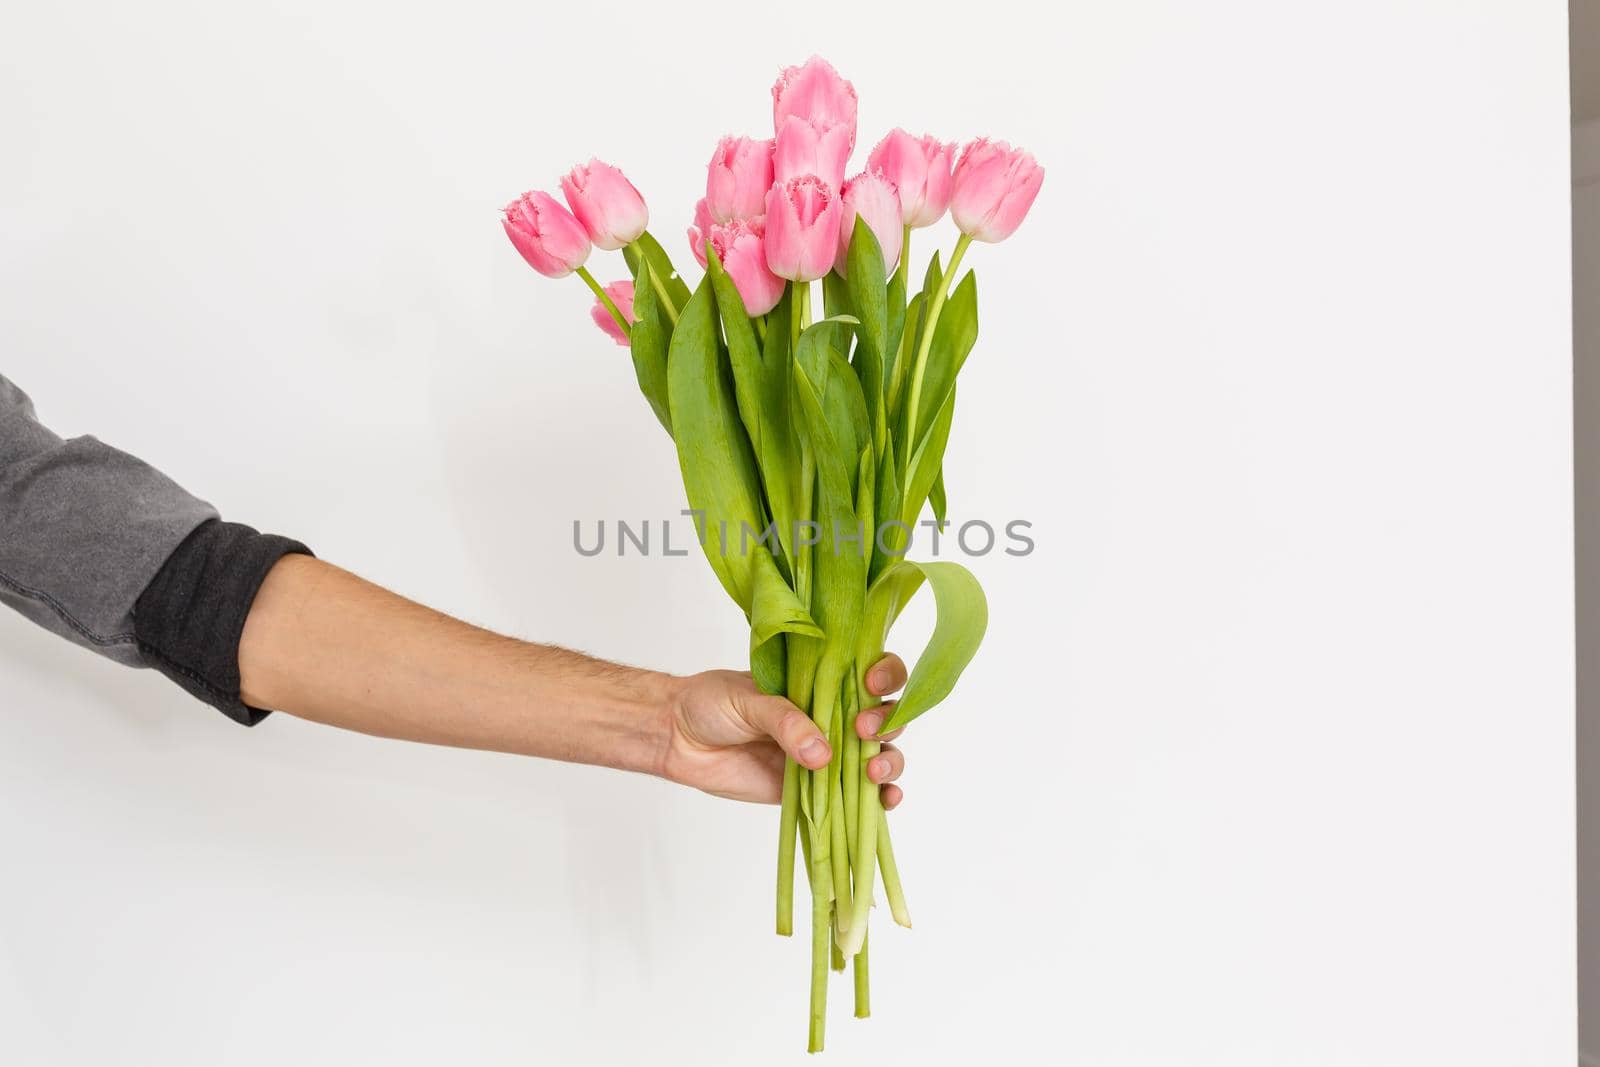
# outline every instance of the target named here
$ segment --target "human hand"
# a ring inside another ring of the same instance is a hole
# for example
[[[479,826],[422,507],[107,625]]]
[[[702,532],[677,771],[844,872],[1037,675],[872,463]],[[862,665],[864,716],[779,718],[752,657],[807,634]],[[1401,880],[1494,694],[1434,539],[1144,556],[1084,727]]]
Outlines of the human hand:
[[[776,804],[781,798],[785,755],[811,770],[826,766],[831,754],[826,739],[806,714],[785,698],[760,693],[748,672],[713,670],[679,679],[669,702],[668,735],[660,772],[662,777],[726,798]],[[904,770],[904,756],[894,744],[886,744],[867,766],[868,779],[880,785],[883,808],[892,810],[903,798],[903,790],[893,783]],[[897,691],[906,683],[907,669],[899,657],[889,653],[867,672],[867,688],[874,696],[883,697]],[[864,739],[892,740],[903,731],[877,735],[888,709],[880,707],[862,711],[857,717],[857,733]]]

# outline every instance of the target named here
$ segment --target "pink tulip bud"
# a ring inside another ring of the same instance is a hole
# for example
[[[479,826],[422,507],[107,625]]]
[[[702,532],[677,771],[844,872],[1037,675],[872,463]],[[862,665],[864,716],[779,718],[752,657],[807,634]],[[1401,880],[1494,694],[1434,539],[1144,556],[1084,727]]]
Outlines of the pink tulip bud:
[[[763,315],[776,306],[783,294],[786,282],[771,271],[766,258],[764,225],[761,218],[736,220],[713,226],[710,231],[711,245],[739,293],[749,316]]]
[[[951,211],[956,227],[976,240],[991,243],[1003,240],[1015,231],[1026,215],[1041,187],[1044,171],[1030,154],[1006,143],[980,138],[966,144],[954,169]]]
[[[837,253],[842,209],[837,195],[829,185],[815,175],[802,175],[773,186],[767,200],[765,253],[773,274],[795,281],[806,282],[823,277],[830,271]]]
[[[692,254],[703,270],[707,267],[707,258],[705,248],[705,243],[715,222],[710,213],[707,198],[703,197],[697,202],[694,217],[694,223],[688,230],[687,234]]]
[[[926,227],[938,221],[947,210],[951,196],[954,144],[941,142],[932,136],[915,137],[898,127],[882,139],[869,153],[867,170],[880,172],[894,184],[900,196],[903,223],[914,228]]]
[[[712,218],[718,222],[759,216],[765,212],[765,197],[773,182],[773,141],[728,136],[721,139],[708,166],[706,201]]]
[[[573,212],[597,247],[606,250],[617,250],[636,240],[647,229],[648,213],[643,198],[621,171],[598,160],[592,159],[586,164],[580,164],[560,180],[562,191]]]
[[[834,190],[841,188],[851,148],[851,132],[841,125],[824,125],[797,117],[789,117],[781,126],[775,142],[774,157],[774,181],[781,184],[792,178],[809,174],[818,176]]]
[[[855,144],[857,121],[857,99],[854,87],[839,75],[829,63],[818,56],[813,56],[802,66],[784,68],[772,90],[775,133],[781,133],[787,119],[794,117],[806,120],[823,129],[839,126],[846,129],[846,157]]]
[[[604,290],[616,305],[625,320],[631,326],[635,319],[633,308],[634,290],[634,282],[623,280],[605,286]],[[629,339],[603,302],[596,298],[590,313],[597,326],[619,344],[625,346],[629,345]]]
[[[503,223],[507,235],[526,261],[539,273],[552,278],[563,277],[585,263],[591,251],[590,239],[583,226],[570,212],[546,192],[527,192],[507,206]]]
[[[857,214],[864,220],[878,242],[882,253],[886,274],[892,272],[898,263],[903,239],[901,204],[894,185],[880,173],[868,171],[845,183],[841,197],[842,206],[838,250],[835,267],[841,276],[845,276],[848,248],[854,231]]]

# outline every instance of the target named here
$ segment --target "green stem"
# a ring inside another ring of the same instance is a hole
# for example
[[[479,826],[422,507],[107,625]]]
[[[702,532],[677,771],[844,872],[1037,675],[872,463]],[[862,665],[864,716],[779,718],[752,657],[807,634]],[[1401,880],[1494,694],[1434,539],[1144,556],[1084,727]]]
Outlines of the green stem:
[[[831,924],[830,907],[831,874],[827,857],[828,845],[826,828],[813,824],[811,853],[812,929],[812,966],[810,990],[810,1009],[808,1035],[808,1052],[823,1051],[826,1021],[827,986],[829,977]]]
[[[895,425],[894,421],[906,373],[906,360],[900,357],[905,348],[905,335],[907,331],[915,331],[915,323],[905,313],[909,312],[912,295],[909,289],[912,227],[904,226],[902,252],[897,272],[902,298],[902,306],[896,310],[902,317],[901,336],[896,339],[893,351],[884,355],[886,359],[892,358],[892,365],[885,396],[885,415],[891,427]]]
[[[812,962],[808,1046],[810,1053],[824,1049],[828,981],[833,947],[833,898],[838,894],[833,877],[833,849],[829,783],[835,769],[831,760],[829,767],[798,777],[798,789],[812,788],[812,802],[808,825],[799,828],[809,845],[807,858],[812,898]],[[837,684],[832,695],[819,691],[814,682],[820,643],[813,639],[791,637],[791,646],[797,646],[800,664],[791,663],[791,700],[799,707],[807,709],[825,732],[829,730],[828,702],[838,705]],[[801,445],[799,514],[796,521],[812,519],[815,485],[815,457],[802,439]],[[810,322],[810,285],[797,283],[792,286],[790,359],[795,358],[801,332]],[[802,603],[810,607],[812,549],[796,547],[796,594]],[[837,863],[846,864],[849,856],[840,854]]]
[[[837,929],[840,937],[848,937],[855,912],[852,907],[850,857],[841,782],[837,769],[841,763],[836,756],[827,769],[830,784],[831,800],[828,817],[834,861],[832,867]],[[835,753],[845,744],[841,731],[836,729],[834,745]],[[843,970],[842,955],[840,964],[836,969]]]
[[[649,273],[651,284],[658,297],[658,305],[665,310],[671,326],[675,327],[679,317],[679,311],[664,287],[664,283],[653,269]]]
[[[810,819],[824,831],[826,855],[831,853],[834,829],[830,821],[833,817],[833,795],[840,790],[836,772],[837,757],[835,754],[824,768],[810,772],[812,790]],[[831,681],[819,666],[812,696],[811,717],[837,754],[839,742],[836,733],[839,700],[837,678]],[[848,862],[848,856],[840,856],[838,863]]]
[[[865,775],[868,764],[881,752],[881,741],[858,739],[860,776],[858,807],[858,825],[852,865],[856,879],[853,904],[854,908],[847,930],[848,935],[844,948],[846,954],[858,953],[865,941],[878,859],[881,798],[878,787]],[[889,880],[885,871],[886,892]]]
[[[887,819],[878,821],[878,864],[882,871],[884,888],[894,921],[898,924],[909,929],[912,925],[901,885],[899,874],[893,851]]]
[[[861,948],[852,960],[855,998],[854,1013],[857,1018],[870,1018],[870,1000],[868,958],[868,944],[864,935]]]
[[[796,594],[802,604],[811,610],[811,574],[815,545],[803,542],[799,524],[813,522],[816,477],[815,457],[808,442],[802,437],[800,444],[800,487],[796,520],[797,529],[792,534],[795,545],[795,560]],[[810,711],[810,704],[796,704],[803,709]],[[815,640],[805,638],[799,640]]]
[[[776,896],[776,934],[787,937],[792,935],[795,854],[799,809],[800,765],[791,759],[785,761],[783,780]]]
[[[785,763],[778,854],[776,931],[783,936],[791,935],[793,929],[794,853],[797,831],[805,857],[806,871],[810,870],[810,840],[808,827],[800,823],[800,793],[807,786],[806,772],[791,759]],[[786,642],[786,696],[796,706],[805,709],[810,707],[818,641],[790,634]]]
[[[881,741],[858,738],[853,728],[849,740],[857,750],[854,761],[857,777],[856,825],[851,860],[854,883],[853,911],[844,948],[846,955],[859,955],[865,945],[878,858],[879,827],[883,821],[880,788],[868,778],[867,769],[871,760],[881,752]],[[882,704],[867,688],[860,664],[872,665],[883,657],[881,643],[864,638],[857,650],[857,669],[853,673],[853,706],[864,711]],[[882,615],[863,620],[864,633],[881,634],[885,625]]]
[[[908,224],[903,226],[903,237],[901,253],[896,273],[900,275],[902,280],[902,292],[909,292],[909,265],[911,246],[912,227]]]
[[[606,291],[596,280],[586,267],[580,266],[575,269],[577,274],[594,293],[598,300],[607,308],[625,336],[631,336],[631,328],[615,303]],[[672,303],[668,300],[664,302],[669,309]]]
[[[859,706],[858,687],[852,686],[848,693],[849,701],[845,708],[842,763],[843,799],[849,854],[854,855],[858,827],[857,818],[860,789],[860,747],[856,724]],[[856,667],[852,665],[852,677],[856,672]]]
[[[913,367],[908,400],[906,426],[906,440],[903,444],[903,474],[908,473],[912,455],[915,451],[920,398],[926,364],[937,322],[947,297],[952,280],[957,273],[962,259],[972,240],[970,235],[962,234],[955,245],[948,267],[941,277],[926,314]],[[906,482],[903,475],[902,486]]]

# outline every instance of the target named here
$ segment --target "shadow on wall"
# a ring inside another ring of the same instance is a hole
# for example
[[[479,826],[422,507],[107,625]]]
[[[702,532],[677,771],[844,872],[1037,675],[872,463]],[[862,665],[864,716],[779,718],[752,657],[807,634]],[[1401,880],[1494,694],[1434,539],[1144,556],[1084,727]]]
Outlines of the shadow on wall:
[[[1600,0],[1572,0],[1570,7],[1573,131],[1574,440],[1577,604],[1576,611],[1577,676],[1578,958],[1581,1063],[1588,1067],[1600,1067],[1600,653],[1600,500],[1600,311],[1594,298],[1600,287]]]

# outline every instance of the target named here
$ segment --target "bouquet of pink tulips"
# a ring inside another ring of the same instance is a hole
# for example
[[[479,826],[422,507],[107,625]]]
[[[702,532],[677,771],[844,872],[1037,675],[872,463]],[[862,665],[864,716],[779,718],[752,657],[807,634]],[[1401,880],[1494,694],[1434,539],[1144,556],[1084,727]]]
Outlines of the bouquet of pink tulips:
[[[646,203],[619,170],[594,160],[560,180],[567,208],[546,192],[525,193],[505,210],[505,232],[530,265],[549,278],[576,272],[595,293],[594,321],[631,353],[639,388],[676,447],[688,499],[709,565],[749,621],[751,674],[764,692],[785,695],[810,715],[832,744],[833,760],[819,771],[786,764],[778,846],[776,931],[791,935],[797,836],[803,851],[813,907],[809,1049],[822,1049],[829,970],[853,966],[856,1016],[868,1015],[868,921],[878,876],[895,922],[911,925],[878,790],[865,771],[880,742],[858,738],[854,719],[873,704],[862,675],[883,653],[888,629],[923,582],[933,589],[938,614],[933,635],[881,729],[888,733],[947,697],[981,641],[988,617],[983,591],[971,573],[953,562],[913,562],[906,555],[925,503],[943,524],[946,504],[941,467],[954,413],[956,378],[977,337],[976,277],[958,272],[972,242],[1001,242],[1019,226],[1040,189],[1044,173],[1029,154],[982,138],[962,148],[895,129],[871,149],[864,172],[845,180],[858,126],[856,90],[823,59],[783,70],[773,90],[774,138],[723,137],[709,163],[706,190],[688,232],[691,253],[706,273],[692,291],[647,229]],[[908,265],[913,230],[936,224],[949,210],[959,234],[945,264],[936,252],[918,281]],[[622,250],[631,278],[602,286],[584,266],[593,248]],[[811,283],[822,281],[820,315]]]

